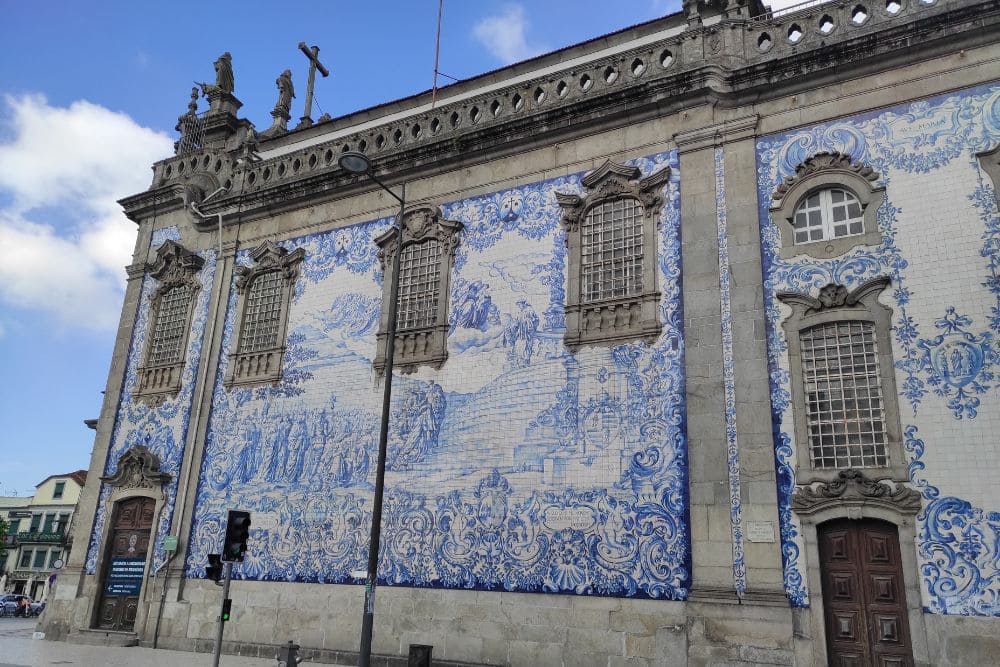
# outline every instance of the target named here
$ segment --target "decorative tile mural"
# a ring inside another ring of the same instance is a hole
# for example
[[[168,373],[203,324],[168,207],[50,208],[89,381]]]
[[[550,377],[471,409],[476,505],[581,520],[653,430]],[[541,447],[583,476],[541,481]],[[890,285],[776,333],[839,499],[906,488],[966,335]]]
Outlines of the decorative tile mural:
[[[569,352],[563,346],[566,249],[555,192],[582,192],[581,173],[445,204],[444,217],[464,223],[451,283],[448,358],[442,368],[394,376],[379,574],[385,584],[685,599],[690,580],[677,157],[673,151],[634,161],[645,176],[669,165],[672,170],[659,235],[662,334],[654,344],[634,343]],[[234,576],[266,581],[357,582],[350,574],[366,566],[382,385],[372,371],[383,280],[373,241],[392,221],[383,219],[282,242],[307,252],[291,303],[283,378],[277,386],[225,389],[222,384],[228,360],[223,356],[216,381],[186,570],[189,577],[203,577],[208,554],[219,551],[228,508],[252,511],[250,549]],[[230,293],[222,352],[232,349],[237,295]],[[248,262],[247,249],[236,260]]]
[[[157,281],[146,275],[143,279],[137,316],[130,343],[125,376],[103,476],[115,473],[121,455],[135,445],[145,446],[159,457],[162,471],[172,476],[165,489],[166,498],[154,542],[151,573],[155,574],[165,562],[163,538],[169,534],[189,423],[195,379],[200,361],[204,330],[216,261],[215,251],[204,251],[200,256],[206,261],[198,275],[201,284],[194,310],[180,389],[177,395],[154,407],[132,399],[136,387],[148,322],[151,296],[158,286]],[[100,553],[100,542],[108,515],[107,500],[111,491],[110,485],[102,483],[85,565],[87,574],[95,574]],[[175,226],[153,231],[150,255],[167,240],[180,241],[180,234]]]
[[[924,607],[932,613],[1000,616],[1000,513],[981,509],[1000,498],[1000,439],[1000,391],[994,369],[1000,361],[997,337],[1000,332],[1000,223],[992,185],[974,155],[1000,143],[1000,85],[994,84],[762,138],[757,145],[759,213],[761,222],[771,390],[779,489],[779,508],[786,592],[794,605],[807,606],[808,595],[801,572],[801,537],[789,505],[794,487],[795,447],[782,309],[774,295],[782,289],[816,294],[820,286],[833,282],[852,287],[880,274],[890,277],[893,285],[881,299],[893,309],[893,351],[910,480],[922,494],[926,505],[917,518]],[[840,151],[878,171],[888,199],[876,215],[883,239],[877,247],[861,246],[828,261],[800,256],[786,260],[778,256],[779,232],[768,212],[772,192],[804,159],[820,151]]]
[[[734,588],[738,597],[742,598],[746,591],[746,568],[745,564],[738,440],[736,421],[736,402],[731,300],[725,181],[725,150],[718,146],[714,152],[714,165],[720,276],[720,308],[722,329],[723,373],[727,446],[727,463],[729,475],[730,508],[732,527]]]

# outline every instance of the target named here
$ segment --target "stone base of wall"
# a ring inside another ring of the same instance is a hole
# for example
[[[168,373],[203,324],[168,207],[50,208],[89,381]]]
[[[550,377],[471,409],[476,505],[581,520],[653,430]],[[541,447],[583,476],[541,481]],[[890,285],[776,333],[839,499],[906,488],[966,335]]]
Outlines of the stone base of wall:
[[[378,589],[373,650],[382,666],[404,666],[410,643],[433,645],[434,664],[449,667],[500,665],[516,667],[650,667],[666,665],[815,665],[816,641],[796,612],[769,599],[738,604],[735,597],[682,602],[540,594],[382,587]],[[232,585],[232,620],[225,629],[224,653],[272,659],[280,646],[290,640],[301,645],[303,657],[317,663],[356,665],[363,595],[361,586],[234,581]],[[182,599],[177,600],[175,584],[164,607],[157,643],[160,648],[211,652],[221,600],[221,589],[208,581],[186,580]],[[997,619],[923,615],[933,665],[991,664],[990,657],[1000,654],[1000,636]],[[53,601],[41,620],[47,639],[73,640],[69,632],[87,625],[89,597]],[[136,631],[141,645],[152,646],[159,600],[156,595],[141,612]]]

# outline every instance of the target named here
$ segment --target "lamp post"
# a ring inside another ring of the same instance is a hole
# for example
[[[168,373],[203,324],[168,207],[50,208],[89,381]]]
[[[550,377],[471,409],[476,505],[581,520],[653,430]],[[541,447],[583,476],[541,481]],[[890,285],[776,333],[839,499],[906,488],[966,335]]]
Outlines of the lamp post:
[[[384,385],[379,436],[379,447],[373,505],[360,650],[358,667],[370,667],[370,660],[374,617],[375,595],[381,527],[390,407],[397,313],[398,309],[400,264],[399,259],[400,247],[397,243],[397,251],[391,259],[391,271],[388,320],[386,330],[386,353]],[[399,202],[401,208],[394,224],[401,241],[405,199],[405,182],[401,187],[401,194],[397,195],[372,173],[370,160],[362,153],[352,151],[341,154],[338,162],[341,168],[353,174],[366,175]]]

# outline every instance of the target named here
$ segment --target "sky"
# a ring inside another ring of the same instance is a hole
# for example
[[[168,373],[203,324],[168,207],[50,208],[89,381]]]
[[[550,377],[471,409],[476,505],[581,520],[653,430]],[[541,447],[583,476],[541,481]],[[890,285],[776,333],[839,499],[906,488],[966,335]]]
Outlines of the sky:
[[[337,116],[427,90],[432,84],[438,0],[320,0],[309,3],[241,2],[165,2],[49,0],[0,0],[0,321],[0,495],[30,495],[46,477],[88,467],[95,434],[82,421],[99,415],[124,294],[125,266],[130,262],[137,227],[123,215],[116,200],[149,188],[152,162],[171,155],[177,117],[186,111],[193,81],[214,82],[213,61],[226,50],[232,54],[236,96],[245,104],[240,113],[264,130],[276,98],[275,77],[286,68],[292,71],[298,96],[292,110],[293,124],[302,112],[308,63],[296,46],[303,41],[320,47],[319,59],[332,74],[316,81],[313,119],[325,112]],[[439,71],[460,80],[679,10],[681,0],[520,0],[444,0]],[[789,0],[775,0],[772,8],[792,4]]]

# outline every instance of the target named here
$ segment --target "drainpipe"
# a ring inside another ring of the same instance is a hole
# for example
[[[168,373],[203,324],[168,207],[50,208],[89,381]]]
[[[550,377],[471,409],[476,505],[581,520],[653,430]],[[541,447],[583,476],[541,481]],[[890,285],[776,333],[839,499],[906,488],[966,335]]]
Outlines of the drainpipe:
[[[218,243],[218,257],[222,257],[222,212],[218,212],[217,217]],[[228,192],[228,188],[220,187],[202,200],[202,204],[206,203],[219,194]],[[212,217],[203,213],[195,202],[191,202],[189,205],[192,211],[202,219],[206,219]]]

